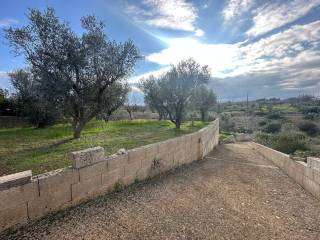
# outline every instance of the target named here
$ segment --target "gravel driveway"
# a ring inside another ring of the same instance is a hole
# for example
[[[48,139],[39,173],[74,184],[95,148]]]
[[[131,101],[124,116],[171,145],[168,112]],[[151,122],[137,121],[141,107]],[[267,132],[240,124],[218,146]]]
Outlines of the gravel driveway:
[[[252,149],[251,144],[229,144],[220,146],[209,155],[206,159],[172,171],[163,175],[135,185],[121,192],[107,195],[88,202],[72,209],[54,214],[18,230],[13,232],[0,234],[0,239],[131,239],[258,239],[291,239],[320,239],[320,202],[308,193],[268,161]]]

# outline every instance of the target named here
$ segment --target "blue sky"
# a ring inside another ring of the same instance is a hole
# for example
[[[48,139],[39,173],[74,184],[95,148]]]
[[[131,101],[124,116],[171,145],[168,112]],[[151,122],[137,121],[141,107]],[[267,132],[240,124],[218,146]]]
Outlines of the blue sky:
[[[119,41],[124,41],[129,38],[133,40],[146,59],[139,62],[134,75],[128,80],[133,84],[151,74],[157,75],[165,72],[170,64],[174,64],[185,58],[192,57],[202,64],[210,65],[212,77],[210,85],[217,93],[221,100],[234,100],[243,99],[248,91],[251,98],[274,97],[287,97],[294,96],[300,93],[319,94],[320,88],[320,0],[272,0],[268,1],[252,0],[200,0],[196,1],[178,0],[143,0],[139,1],[123,0],[116,1],[106,0],[92,0],[88,1],[72,0],[65,1],[59,0],[9,0],[2,0],[0,4],[0,29],[9,26],[18,27],[26,24],[27,20],[25,14],[28,8],[44,9],[48,6],[55,8],[58,16],[63,20],[69,22],[73,29],[80,34],[81,30],[79,20],[84,15],[93,14],[106,23],[106,31],[109,38]],[[6,72],[25,66],[23,58],[13,56],[4,38],[2,29],[0,32],[0,87],[11,88]]]

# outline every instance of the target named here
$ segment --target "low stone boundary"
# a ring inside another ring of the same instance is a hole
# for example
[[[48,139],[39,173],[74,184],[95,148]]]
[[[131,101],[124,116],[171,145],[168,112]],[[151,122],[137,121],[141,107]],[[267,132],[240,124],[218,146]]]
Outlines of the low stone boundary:
[[[25,224],[31,221],[42,217],[51,212],[57,211],[77,204],[91,198],[116,190],[140,180],[142,180],[168,170],[193,161],[202,159],[206,155],[218,144],[219,138],[219,120],[217,119],[206,127],[194,133],[126,151],[121,151],[120,153],[105,157],[103,148],[99,147],[71,153],[72,166],[32,177],[30,172],[14,176],[10,175],[6,176],[0,178],[0,231],[16,225]],[[5,180],[9,179],[10,183]]]
[[[300,161],[292,160],[289,155],[280,152],[257,143],[253,143],[256,150],[265,157],[273,162],[277,166],[281,169],[289,176],[305,189],[313,195],[319,199],[320,199],[320,159],[314,158],[307,158],[307,163]]]

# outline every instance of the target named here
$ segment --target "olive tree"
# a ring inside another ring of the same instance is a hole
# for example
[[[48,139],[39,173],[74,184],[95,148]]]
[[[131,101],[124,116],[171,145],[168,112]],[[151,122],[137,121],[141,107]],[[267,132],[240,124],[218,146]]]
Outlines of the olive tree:
[[[57,104],[62,114],[72,122],[74,138],[79,138],[82,130],[86,123],[96,116],[102,111],[104,104],[104,94],[114,83],[126,78],[131,74],[136,62],[140,57],[138,50],[131,40],[123,43],[117,43],[108,39],[104,31],[105,25],[93,16],[86,16],[81,19],[81,24],[84,30],[81,36],[78,36],[70,27],[67,23],[60,21],[52,8],[48,8],[44,13],[34,9],[29,10],[27,16],[29,21],[29,25],[19,28],[11,28],[6,29],[6,36],[15,54],[25,56],[26,61],[30,66],[31,71],[35,78],[39,87],[46,97],[50,99],[56,99]]]
[[[191,98],[191,108],[199,112],[201,117],[201,121],[205,121],[206,118],[209,110],[215,106],[217,101],[216,96],[213,90],[209,90],[205,85],[202,85],[197,88],[194,91]]]
[[[133,117],[133,113],[138,111],[139,107],[139,97],[136,92],[132,91],[132,87],[131,90],[131,91],[127,96],[124,105],[124,107],[128,114],[130,120],[133,120],[134,116]]]
[[[108,88],[104,94],[103,101],[103,107],[101,112],[99,115],[107,122],[108,122],[113,112],[114,112],[122,106],[123,106],[127,98],[128,93],[130,89],[127,83],[120,83],[116,82],[109,88]]]
[[[147,79],[142,79],[139,85],[139,86],[142,90],[144,94],[144,99],[145,103],[149,106],[151,110],[155,110],[158,114],[159,116],[159,120],[165,119],[167,118],[167,114],[163,106],[163,103],[161,98],[160,97],[160,90],[158,82],[156,78],[152,75]]]
[[[40,87],[38,83],[30,71],[21,69],[10,72],[9,75],[12,84],[15,89],[14,97],[16,104],[18,114],[23,116],[27,118],[32,125],[37,128],[44,128],[52,124],[57,120],[58,116],[58,110],[56,106],[54,98],[49,101],[48,97],[44,95],[45,93],[41,91]]]
[[[199,65],[195,60],[191,59],[184,60],[180,62],[176,65],[172,65],[170,69],[164,74],[158,78],[150,77],[147,79],[141,80],[141,85],[144,86],[142,89],[147,96],[150,93],[145,89],[150,89],[149,85],[153,87],[156,86],[157,90],[157,94],[154,96],[155,100],[164,110],[168,115],[170,121],[174,123],[177,129],[180,129],[181,124],[186,110],[186,108],[190,101],[192,94],[197,87],[208,82],[210,78],[210,73],[209,69],[207,65],[203,66]],[[152,82],[156,82],[155,86]]]

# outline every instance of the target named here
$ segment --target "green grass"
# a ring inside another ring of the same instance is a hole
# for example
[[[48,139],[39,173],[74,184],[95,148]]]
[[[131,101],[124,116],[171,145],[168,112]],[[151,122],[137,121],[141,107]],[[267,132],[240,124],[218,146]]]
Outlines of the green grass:
[[[272,107],[272,111],[275,112],[292,113],[298,113],[299,111],[296,107],[288,103],[284,103],[280,104],[273,104]],[[267,112],[269,111],[267,105],[265,105],[261,107],[261,111],[263,112]]]
[[[233,135],[232,134],[228,132],[220,131],[219,138],[220,141],[223,141],[229,137]]]
[[[83,131],[81,139],[76,140],[72,139],[72,130],[69,124],[58,124],[46,129],[20,128],[0,129],[0,174],[8,174],[20,171],[31,169],[33,174],[37,174],[64,167],[71,164],[66,155],[70,152],[96,146],[101,146],[105,148],[106,154],[112,154],[121,148],[130,149],[144,145],[164,140],[196,131],[207,124],[198,122],[192,127],[190,122],[184,123],[180,130],[176,130],[171,122],[167,121],[141,120],[134,120],[132,121],[114,121],[106,123],[102,121],[93,121],[89,123]]]

